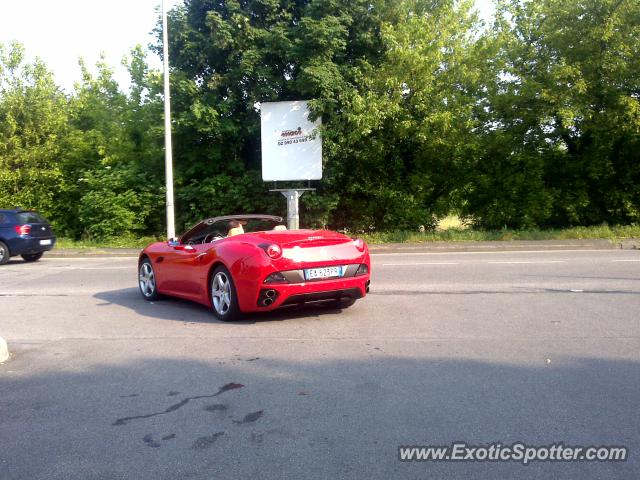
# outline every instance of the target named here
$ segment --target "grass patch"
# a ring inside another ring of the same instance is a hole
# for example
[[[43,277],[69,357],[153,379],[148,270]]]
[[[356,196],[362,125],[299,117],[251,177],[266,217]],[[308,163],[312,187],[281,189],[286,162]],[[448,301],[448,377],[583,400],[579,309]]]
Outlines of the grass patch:
[[[58,238],[56,242],[56,248],[65,249],[89,249],[112,248],[138,248],[142,249],[150,244],[162,240],[155,237],[143,237],[126,236],[122,237],[117,237],[101,240],[97,240],[93,239],[89,240],[75,240],[67,238]]]
[[[434,231],[423,232],[413,231],[391,231],[366,233],[357,235],[370,244],[399,243],[419,243],[441,241],[451,242],[533,240],[607,239],[612,241],[630,238],[640,238],[640,225],[630,225],[626,226],[606,226],[576,227],[564,229],[530,230],[504,230],[490,231],[476,230],[463,226],[444,229],[439,228]],[[66,238],[59,238],[56,244],[56,248],[67,249],[133,248],[143,248],[150,244],[165,239],[154,237],[128,237],[118,237],[102,240],[74,240]]]
[[[640,225],[629,225],[627,226],[605,226],[577,227],[562,229],[502,230],[492,231],[476,230],[469,228],[450,228],[446,230],[438,230],[430,232],[405,231],[375,232],[360,235],[369,244],[396,243],[419,243],[441,241],[453,242],[474,241],[501,241],[524,240],[560,240],[583,239],[598,239],[617,240],[629,238],[640,238]]]

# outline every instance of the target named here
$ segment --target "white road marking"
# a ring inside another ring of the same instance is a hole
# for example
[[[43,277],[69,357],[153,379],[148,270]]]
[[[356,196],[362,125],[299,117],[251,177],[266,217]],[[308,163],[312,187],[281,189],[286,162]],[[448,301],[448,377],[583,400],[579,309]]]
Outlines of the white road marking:
[[[612,260],[612,262],[640,262],[640,259],[619,259],[617,260]]]
[[[484,263],[491,264],[550,264],[563,263],[567,263],[567,261],[565,260],[552,260],[548,261],[488,261]]]
[[[132,265],[128,266],[113,266],[91,267],[69,266],[63,265],[61,266],[56,266],[42,267],[35,269],[29,270],[32,272],[36,272],[45,270],[49,271],[72,270],[108,270],[131,269],[135,269],[135,266]],[[13,269],[8,269],[7,267],[6,271],[11,272],[24,272],[24,270],[15,268]]]
[[[566,244],[548,244],[549,247],[560,247],[567,246]],[[408,250],[415,249],[415,247],[395,247],[399,250]],[[483,248],[502,248],[500,245],[496,246],[485,246],[487,245],[480,247]]]
[[[138,255],[130,255],[110,256],[94,255],[96,256],[72,257],[45,257],[43,261],[38,264],[46,263],[52,261],[91,261],[114,260],[129,260],[133,258],[138,258]]]
[[[454,255],[469,254],[509,254],[532,253],[546,253],[581,252],[595,252],[611,254],[614,249],[564,249],[560,250],[512,250],[490,251],[457,251],[435,252],[400,252],[378,253],[370,253],[370,256],[391,256],[424,255],[449,255],[456,254]]]
[[[133,266],[121,266],[117,267],[105,266],[103,267],[67,267],[67,269],[80,270],[108,270],[127,269],[131,269],[135,267]]]
[[[457,262],[417,262],[413,263],[398,263],[386,264],[382,264],[382,266],[404,266],[425,265],[458,265],[461,263]]]

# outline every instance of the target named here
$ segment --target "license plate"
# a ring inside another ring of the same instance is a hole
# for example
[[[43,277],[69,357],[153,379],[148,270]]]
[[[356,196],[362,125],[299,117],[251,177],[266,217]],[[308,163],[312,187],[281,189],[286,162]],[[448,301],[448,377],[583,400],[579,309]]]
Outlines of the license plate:
[[[328,278],[335,277],[342,277],[344,272],[344,266],[333,266],[331,267],[326,267],[309,269],[305,269],[305,280],[312,280]]]
[[[52,244],[52,240],[51,239],[47,239],[45,240],[40,240],[40,245],[50,245]]]

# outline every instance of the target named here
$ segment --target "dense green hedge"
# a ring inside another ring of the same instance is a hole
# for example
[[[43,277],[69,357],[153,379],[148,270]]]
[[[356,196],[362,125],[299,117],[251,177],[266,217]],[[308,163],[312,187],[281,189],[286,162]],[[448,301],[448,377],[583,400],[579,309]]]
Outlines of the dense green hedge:
[[[370,231],[434,226],[436,219],[452,211],[487,229],[634,223],[640,221],[640,3],[614,0],[563,1],[498,1],[495,24],[484,27],[472,11],[473,1],[431,0],[266,0],[240,1],[188,0],[170,12],[170,50],[178,228],[205,216],[241,212],[285,212],[285,201],[260,180],[259,102],[292,99],[313,99],[314,112],[323,117],[324,177],[317,193],[302,197],[303,224]],[[0,48],[0,206],[18,205],[38,209],[51,218],[60,232],[72,238],[105,238],[121,235],[162,234],[164,221],[162,99],[160,73],[148,69],[142,48],[135,48],[127,61],[132,80],[131,91],[124,93],[115,82],[108,66],[100,62],[94,74],[82,66],[82,79],[72,93],[62,93],[42,63],[26,64],[21,47],[16,44]]]

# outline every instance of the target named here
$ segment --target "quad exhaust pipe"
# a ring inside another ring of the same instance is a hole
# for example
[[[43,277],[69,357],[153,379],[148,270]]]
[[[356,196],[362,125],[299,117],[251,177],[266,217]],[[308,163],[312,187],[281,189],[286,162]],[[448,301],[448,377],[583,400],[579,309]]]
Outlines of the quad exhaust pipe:
[[[267,307],[273,304],[276,298],[277,294],[277,292],[273,289],[270,289],[262,291],[261,296],[261,300],[260,298],[259,304],[265,307]]]

